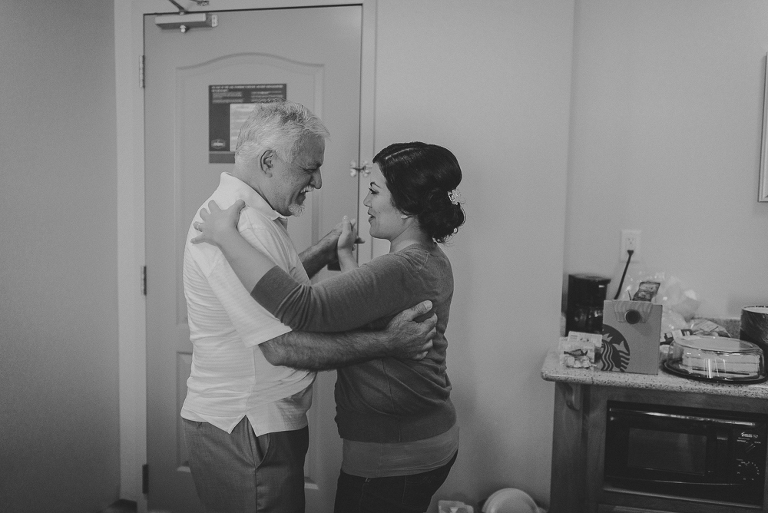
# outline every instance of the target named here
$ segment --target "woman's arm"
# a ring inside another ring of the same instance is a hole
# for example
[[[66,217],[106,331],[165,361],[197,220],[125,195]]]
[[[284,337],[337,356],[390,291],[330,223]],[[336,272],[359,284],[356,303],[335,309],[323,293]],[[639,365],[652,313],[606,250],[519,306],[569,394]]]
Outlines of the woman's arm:
[[[191,241],[195,243],[208,242],[219,247],[238,277],[256,301],[285,324],[296,330],[323,332],[345,331],[358,328],[378,319],[394,315],[420,301],[435,298],[425,297],[425,287],[420,284],[418,273],[412,273],[404,259],[397,256],[381,257],[361,268],[354,268],[313,285],[300,284],[265,255],[248,243],[235,227],[242,205],[240,201],[223,211],[213,202],[209,202],[210,213],[204,209],[200,212],[203,222],[194,224],[202,233]]]
[[[428,287],[417,273],[413,273],[403,256],[396,255],[384,255],[359,268],[333,276],[313,285],[298,284],[284,271],[277,267],[269,270],[251,291],[251,296],[278,319],[295,330],[322,332],[345,331],[358,328],[376,320],[389,317],[420,301],[434,298],[427,295]]]

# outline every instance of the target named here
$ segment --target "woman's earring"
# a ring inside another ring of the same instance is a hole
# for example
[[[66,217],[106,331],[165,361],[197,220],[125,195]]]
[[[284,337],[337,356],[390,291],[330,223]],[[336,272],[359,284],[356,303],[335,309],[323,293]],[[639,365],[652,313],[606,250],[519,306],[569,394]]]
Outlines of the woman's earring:
[[[401,219],[407,219],[409,216],[410,218],[410,216],[403,214],[400,215]]]

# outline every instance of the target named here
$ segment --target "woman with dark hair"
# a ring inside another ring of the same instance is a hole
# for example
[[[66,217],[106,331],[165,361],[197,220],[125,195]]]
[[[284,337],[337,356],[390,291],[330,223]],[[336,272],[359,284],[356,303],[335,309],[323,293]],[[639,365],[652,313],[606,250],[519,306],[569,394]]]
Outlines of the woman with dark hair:
[[[439,245],[455,233],[466,219],[456,191],[463,174],[452,152],[437,145],[414,142],[389,145],[375,156],[368,195],[363,202],[368,208],[371,236],[390,241],[390,251],[359,268],[352,254],[355,236],[352,224],[345,217],[337,251],[342,273],[313,285],[301,285],[241,237],[236,226],[242,204],[222,211],[212,202],[200,212],[204,222],[195,227],[203,233],[192,242],[217,244],[253,298],[293,330],[335,332],[363,327],[382,328],[395,314],[421,301],[430,300],[437,318],[436,334],[431,348],[421,360],[387,358],[365,361],[339,368],[335,393],[338,431],[343,440],[343,459],[336,496],[335,513],[426,512],[434,493],[443,484],[456,458],[459,440],[455,409],[450,399],[451,384],[446,372],[446,331],[453,292],[452,266]]]

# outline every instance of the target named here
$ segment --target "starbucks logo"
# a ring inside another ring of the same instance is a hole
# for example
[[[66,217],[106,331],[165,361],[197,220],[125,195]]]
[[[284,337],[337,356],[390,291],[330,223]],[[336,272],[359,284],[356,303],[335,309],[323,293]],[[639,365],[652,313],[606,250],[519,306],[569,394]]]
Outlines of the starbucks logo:
[[[612,326],[603,324],[602,353],[602,370],[609,371],[619,371],[623,372],[627,369],[630,359],[630,351],[628,343],[622,334]]]

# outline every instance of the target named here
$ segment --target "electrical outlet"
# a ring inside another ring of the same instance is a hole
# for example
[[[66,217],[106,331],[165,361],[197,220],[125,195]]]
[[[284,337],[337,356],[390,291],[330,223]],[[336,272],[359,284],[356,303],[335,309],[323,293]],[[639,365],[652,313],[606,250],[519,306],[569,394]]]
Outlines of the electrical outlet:
[[[633,250],[632,261],[638,261],[640,256],[640,239],[641,231],[632,229],[624,229],[621,233],[620,261],[625,263],[628,259],[628,250]]]

